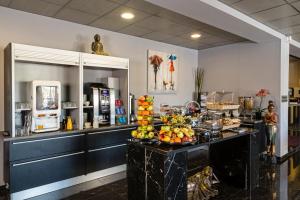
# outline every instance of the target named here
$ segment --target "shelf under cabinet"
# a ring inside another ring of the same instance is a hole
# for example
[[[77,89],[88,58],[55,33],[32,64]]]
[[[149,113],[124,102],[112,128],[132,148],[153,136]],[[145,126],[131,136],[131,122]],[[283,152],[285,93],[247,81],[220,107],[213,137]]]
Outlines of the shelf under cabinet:
[[[65,108],[61,108],[65,110],[78,109],[78,107],[63,107]]]
[[[94,108],[92,107],[94,106],[83,106],[83,108],[90,109]]]
[[[25,109],[16,109],[15,112],[17,113],[21,113],[23,111],[31,111],[31,109],[29,108]]]

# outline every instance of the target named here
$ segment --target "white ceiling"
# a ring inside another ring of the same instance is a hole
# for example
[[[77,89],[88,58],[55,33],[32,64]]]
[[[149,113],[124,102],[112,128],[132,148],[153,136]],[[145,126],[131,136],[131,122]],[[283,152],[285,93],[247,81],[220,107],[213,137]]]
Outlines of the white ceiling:
[[[219,0],[222,2],[256,19],[261,22],[282,33],[288,36],[290,36],[297,41],[300,41],[300,0]]]
[[[185,16],[147,2],[143,0],[0,0],[0,6],[2,6],[37,14],[56,18],[77,23],[118,32],[126,34],[163,42],[195,49],[204,49],[212,47],[225,45],[240,42],[247,41],[246,39]],[[134,20],[123,20],[120,16],[124,11],[129,11],[135,14]],[[202,34],[201,38],[197,40],[190,39],[190,35],[196,31]]]

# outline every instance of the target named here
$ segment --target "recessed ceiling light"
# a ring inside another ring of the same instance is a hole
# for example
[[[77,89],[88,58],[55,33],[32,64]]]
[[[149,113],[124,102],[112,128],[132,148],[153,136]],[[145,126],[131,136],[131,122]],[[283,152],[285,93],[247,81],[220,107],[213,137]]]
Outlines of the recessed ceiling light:
[[[121,15],[122,18],[127,19],[133,19],[135,17],[133,13],[127,12],[123,13]]]
[[[191,34],[191,38],[194,39],[200,38],[201,36],[201,34],[197,33],[193,33],[195,34]]]

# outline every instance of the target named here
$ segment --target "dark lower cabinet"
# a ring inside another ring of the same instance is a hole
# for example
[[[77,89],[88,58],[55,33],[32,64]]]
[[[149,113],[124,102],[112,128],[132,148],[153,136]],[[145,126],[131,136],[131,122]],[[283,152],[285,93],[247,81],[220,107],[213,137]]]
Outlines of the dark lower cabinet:
[[[85,151],[80,152],[51,157],[44,159],[30,161],[24,162],[12,162],[10,165],[11,172],[10,179],[10,189],[12,193],[28,189],[39,186],[74,177],[82,175],[85,173]]]
[[[96,149],[103,146],[108,146],[115,145],[119,144],[126,143],[127,139],[129,139],[131,136],[131,131],[135,129],[136,129],[136,127],[132,127],[130,128],[126,128],[110,130],[106,131],[96,132],[92,132],[87,134],[87,149]]]
[[[125,164],[126,164],[126,161],[127,143],[113,146],[104,147],[99,149],[92,150],[89,150],[87,154],[87,173],[89,173],[120,165]]]
[[[86,163],[87,167],[87,173],[95,172],[101,170],[113,167],[124,164],[126,164],[127,141],[131,136],[131,131],[137,128],[135,127],[129,127],[131,128],[116,129],[112,131],[106,131],[90,133],[87,134],[87,159]]]
[[[32,188],[60,181],[113,167],[120,165],[126,164],[127,143],[127,139],[131,137],[131,131],[137,127],[126,127],[124,128],[97,132],[79,133],[34,139],[27,139],[15,141],[8,141],[4,143],[5,161],[5,181],[9,184],[11,193],[13,193]]]
[[[85,134],[76,134],[74,135],[68,135],[55,137],[36,139],[32,140],[14,141],[10,143],[10,150],[9,148],[10,154],[10,161],[15,161],[19,160],[36,158],[54,155],[55,154],[60,154],[66,152],[76,152],[80,151],[84,149],[85,141]]]

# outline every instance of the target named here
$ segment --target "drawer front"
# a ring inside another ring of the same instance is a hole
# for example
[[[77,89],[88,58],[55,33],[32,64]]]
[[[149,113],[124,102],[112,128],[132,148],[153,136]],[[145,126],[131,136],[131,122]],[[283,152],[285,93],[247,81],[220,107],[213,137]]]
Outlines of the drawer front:
[[[122,144],[118,145],[92,150],[89,150],[87,154],[87,173],[89,173],[105,169],[124,164],[126,164],[126,162],[127,144]]]
[[[25,159],[30,159],[49,156],[50,155],[63,153],[68,152],[76,152],[84,150],[85,140],[84,134],[80,134],[78,135],[74,135],[57,137],[41,139],[22,141],[11,142],[10,147],[10,161],[15,161]]]
[[[110,146],[119,144],[123,144],[127,142],[127,139],[131,138],[131,131],[136,129],[136,127],[132,127],[132,128],[119,129],[104,131],[100,132],[90,133],[87,135],[87,145],[89,150],[96,149],[105,146]]]
[[[84,163],[85,155],[85,151],[70,154],[66,154],[61,156],[51,157],[44,159],[36,160],[28,162],[15,162],[10,164],[11,170],[10,191],[12,193],[48,184],[70,178],[78,176],[83,175],[85,170],[85,161]]]

